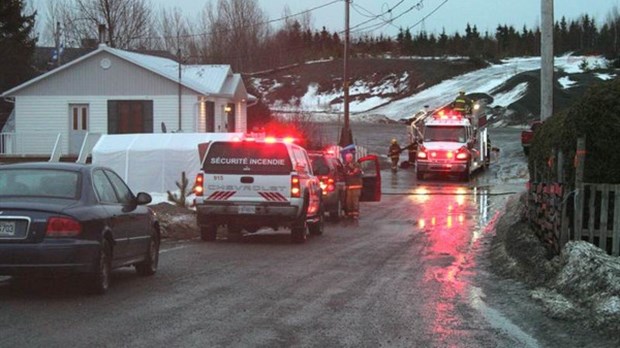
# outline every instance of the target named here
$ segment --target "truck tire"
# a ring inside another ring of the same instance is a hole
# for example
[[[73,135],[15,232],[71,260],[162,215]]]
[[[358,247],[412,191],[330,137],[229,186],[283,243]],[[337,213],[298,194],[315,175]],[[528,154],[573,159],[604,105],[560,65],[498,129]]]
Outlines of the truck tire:
[[[227,239],[230,241],[234,241],[236,242],[241,240],[242,234],[242,228],[240,225],[234,224],[228,224],[227,227]]]
[[[307,219],[307,213],[309,201],[307,194],[304,198],[304,202],[301,211],[301,215],[297,219],[291,226],[291,240],[293,243],[300,244],[305,243],[307,239],[308,228]]]
[[[338,222],[340,219],[342,211],[342,204],[340,198],[337,201],[336,208],[333,210],[329,211],[329,216],[330,220],[334,222]]]
[[[310,234],[315,235],[322,235],[324,231],[324,211],[322,203],[321,206],[319,210],[318,217],[319,221],[309,224],[309,230]]]
[[[209,224],[210,225],[202,226],[200,227],[201,239],[204,241],[216,241],[217,225]]]
[[[469,182],[471,177],[470,169],[469,164],[463,172],[462,172],[460,177],[462,181],[467,182]]]

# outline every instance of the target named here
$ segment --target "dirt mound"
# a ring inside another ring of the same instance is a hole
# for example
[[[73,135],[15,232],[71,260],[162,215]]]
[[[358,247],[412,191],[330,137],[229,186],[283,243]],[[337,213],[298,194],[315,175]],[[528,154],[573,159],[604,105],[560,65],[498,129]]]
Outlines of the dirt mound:
[[[163,202],[161,203],[149,206],[157,215],[160,225],[162,236],[163,238],[177,240],[185,240],[198,238],[200,236],[198,227],[196,221],[195,211],[191,210],[191,209],[179,207],[175,205]]]
[[[541,93],[540,82],[540,69],[520,73],[509,79],[502,85],[492,92],[494,94],[507,92],[512,90],[518,85],[525,82],[528,86],[526,94],[519,100],[511,104],[506,107],[508,117],[505,119],[508,124],[525,124],[539,118],[540,112]],[[603,81],[596,77],[593,72],[589,72],[574,74],[569,74],[558,71],[555,75],[556,80],[553,91],[554,103],[553,101],[554,113],[560,112],[569,108],[578,99],[592,86]],[[568,77],[576,83],[569,88],[564,88],[557,80],[564,77]]]

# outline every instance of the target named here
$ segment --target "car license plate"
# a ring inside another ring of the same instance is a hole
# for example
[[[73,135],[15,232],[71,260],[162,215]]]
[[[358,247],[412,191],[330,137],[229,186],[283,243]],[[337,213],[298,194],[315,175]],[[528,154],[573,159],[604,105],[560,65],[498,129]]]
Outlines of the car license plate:
[[[239,214],[255,214],[256,210],[255,206],[250,206],[252,205],[242,206],[244,205],[240,206],[239,205],[238,210]]]
[[[15,235],[16,230],[16,226],[15,222],[12,222],[0,221],[0,237],[3,236],[7,236],[11,237]]]

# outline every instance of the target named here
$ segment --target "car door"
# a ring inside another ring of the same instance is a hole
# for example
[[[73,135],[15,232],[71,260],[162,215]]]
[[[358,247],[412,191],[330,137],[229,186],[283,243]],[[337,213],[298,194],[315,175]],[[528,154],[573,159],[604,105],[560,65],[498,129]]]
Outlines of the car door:
[[[121,260],[127,258],[129,254],[129,248],[128,231],[123,220],[123,206],[120,201],[112,184],[103,171],[101,169],[93,171],[93,184],[98,201],[104,208],[108,215],[107,224],[110,229],[114,243],[114,251],[113,255],[115,260]]]
[[[119,176],[115,172],[106,169],[104,171],[110,180],[122,205],[121,214],[121,220],[123,224],[123,229],[127,231],[128,245],[128,257],[131,258],[138,256],[142,256],[148,248],[151,236],[150,234],[148,208],[137,205],[134,195],[129,188]]]
[[[360,201],[371,202],[377,202],[381,200],[381,184],[380,165],[378,157],[374,155],[368,155],[357,160],[363,171],[363,186]]]

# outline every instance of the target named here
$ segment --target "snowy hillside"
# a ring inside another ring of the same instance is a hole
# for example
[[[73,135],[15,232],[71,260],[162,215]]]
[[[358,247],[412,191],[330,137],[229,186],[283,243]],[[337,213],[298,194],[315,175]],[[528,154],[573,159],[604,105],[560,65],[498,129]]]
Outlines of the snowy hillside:
[[[411,84],[409,80],[410,76],[407,72],[385,76],[379,81],[368,82],[362,79],[355,80],[350,87],[351,102],[350,103],[351,119],[356,122],[375,118],[397,120],[410,117],[414,113],[427,105],[433,108],[447,103],[453,100],[459,90],[464,90],[468,93],[484,93],[493,96],[494,100],[490,107],[506,107],[518,101],[528,93],[539,93],[539,88],[532,88],[531,82],[522,82],[515,85],[506,85],[507,81],[521,73],[540,69],[540,57],[506,59],[500,63],[444,80],[428,88],[424,88],[424,82],[417,86],[416,91],[403,98]],[[318,121],[335,120],[343,109],[343,91],[335,81],[334,87],[326,92],[320,92],[318,83],[309,83],[303,96],[293,96],[288,100],[280,100],[270,101],[270,108],[277,113],[305,112],[314,114],[314,119]],[[555,58],[556,71],[562,76],[558,79],[558,85],[565,89],[575,88],[579,83],[569,76],[584,73],[584,69],[598,71],[592,74],[595,79],[604,80],[615,78],[615,74],[605,71],[599,72],[609,64],[604,58],[592,56],[567,56]],[[273,90],[283,87],[277,80],[253,79],[252,83],[263,90]]]

